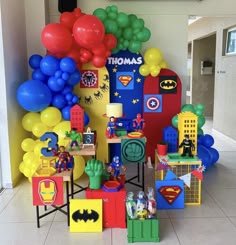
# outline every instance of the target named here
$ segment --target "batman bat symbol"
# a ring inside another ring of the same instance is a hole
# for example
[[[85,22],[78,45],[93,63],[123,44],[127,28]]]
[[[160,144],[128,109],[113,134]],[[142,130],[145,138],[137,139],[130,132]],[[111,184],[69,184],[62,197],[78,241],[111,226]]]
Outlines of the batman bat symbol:
[[[160,84],[160,86],[162,89],[169,90],[176,88],[177,84],[177,82],[173,80],[163,80]]]
[[[76,222],[83,220],[85,222],[87,222],[89,220],[93,220],[93,222],[96,222],[98,220],[99,216],[99,215],[96,211],[92,210],[91,210],[90,214],[87,209],[83,209],[81,213],[81,210],[79,210],[75,211],[72,215],[72,219]]]

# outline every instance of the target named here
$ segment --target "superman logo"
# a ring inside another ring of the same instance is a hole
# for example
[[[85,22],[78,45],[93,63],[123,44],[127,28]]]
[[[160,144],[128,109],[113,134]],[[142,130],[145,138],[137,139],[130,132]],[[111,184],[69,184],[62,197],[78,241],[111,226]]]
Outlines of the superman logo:
[[[132,80],[132,76],[126,75],[128,76],[122,75],[124,76],[119,76],[118,79],[124,86],[127,86],[130,82]]]
[[[170,205],[174,203],[174,202],[179,196],[182,191],[182,189],[178,186],[161,186],[158,190],[158,191],[161,195]]]

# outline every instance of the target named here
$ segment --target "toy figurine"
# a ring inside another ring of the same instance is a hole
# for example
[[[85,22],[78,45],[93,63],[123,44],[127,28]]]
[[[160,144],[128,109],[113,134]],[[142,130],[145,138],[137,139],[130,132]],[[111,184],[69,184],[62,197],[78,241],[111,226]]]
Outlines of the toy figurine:
[[[147,217],[147,203],[145,198],[144,193],[143,191],[139,191],[137,195],[137,218],[140,219],[146,219]]]
[[[70,156],[69,152],[67,152],[66,153],[65,148],[64,146],[60,146],[59,149],[59,151],[57,152],[54,151],[54,155],[59,157],[58,161],[57,172],[60,173],[61,171],[62,163],[63,165],[64,171],[67,170],[69,170],[67,165],[70,160],[71,160],[71,156]]]
[[[126,168],[121,161],[120,162],[119,156],[114,156],[113,159],[108,168],[108,172],[112,173],[113,177],[115,180],[118,179],[118,178],[120,174],[120,169],[123,169],[121,170],[126,171]]]
[[[117,137],[115,133],[115,130],[117,126],[122,126],[122,123],[116,123],[116,118],[112,116],[111,116],[108,123],[107,124],[106,134],[108,138],[115,138]]]
[[[136,203],[134,199],[134,193],[132,192],[128,192],[126,200],[126,205],[127,215],[132,219],[136,219],[137,217],[137,208]]]
[[[77,150],[80,150],[79,142],[80,144],[82,140],[81,134],[77,132],[76,133],[76,129],[72,129],[70,133],[67,131],[66,130],[65,135],[71,139],[72,140],[70,144],[69,151],[72,151],[74,146],[75,147],[76,147]]]
[[[147,202],[148,218],[151,218],[155,217],[156,211],[156,201],[154,197],[154,191],[152,187],[148,187],[148,191],[147,196],[148,199]]]
[[[139,112],[134,120],[133,118],[133,127],[135,130],[136,131],[142,132],[145,126],[146,126],[145,121],[141,116],[141,115]]]
[[[183,152],[181,156],[184,157],[187,155],[190,157],[193,157],[192,150],[196,149],[195,148],[194,144],[193,144],[191,139],[190,139],[188,134],[187,134],[183,137],[185,137],[184,139],[179,146],[179,148],[183,147]]]

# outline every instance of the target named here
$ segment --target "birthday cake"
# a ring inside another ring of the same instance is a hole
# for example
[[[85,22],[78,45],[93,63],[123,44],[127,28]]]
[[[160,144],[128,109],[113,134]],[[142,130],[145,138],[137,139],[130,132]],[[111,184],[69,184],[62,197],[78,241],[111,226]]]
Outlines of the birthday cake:
[[[122,117],[123,113],[123,104],[121,103],[110,103],[106,105],[106,116],[109,117],[114,116],[115,118]]]

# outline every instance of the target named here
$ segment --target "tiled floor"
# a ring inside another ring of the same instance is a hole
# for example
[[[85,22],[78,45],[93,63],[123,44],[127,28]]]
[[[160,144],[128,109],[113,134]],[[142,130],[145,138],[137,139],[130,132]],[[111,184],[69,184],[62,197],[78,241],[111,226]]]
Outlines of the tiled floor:
[[[214,146],[220,153],[220,158],[217,164],[208,169],[204,174],[202,194],[202,204],[199,206],[188,206],[181,210],[164,210],[158,211],[160,226],[160,240],[159,244],[168,245],[197,245],[201,244],[214,245],[222,244],[229,245],[236,245],[236,165],[234,160],[236,159],[236,143],[223,137],[216,133],[211,131],[211,122],[209,121],[204,127],[205,133],[209,133],[214,136],[215,142]],[[37,229],[35,207],[32,206],[31,185],[26,179],[17,188],[5,190],[0,194],[0,245],[66,245],[73,244],[120,245],[127,244],[127,229],[106,229],[101,233],[70,233],[66,221],[66,216],[60,213],[55,213],[41,220],[41,228]],[[146,168],[146,176],[151,176],[154,170]],[[82,177],[80,183],[87,181],[86,177]],[[153,181],[150,177],[145,179],[151,182]],[[136,243],[139,244],[155,244],[153,243]],[[83,197],[83,193],[75,197]],[[126,187],[131,190],[131,185]]]

